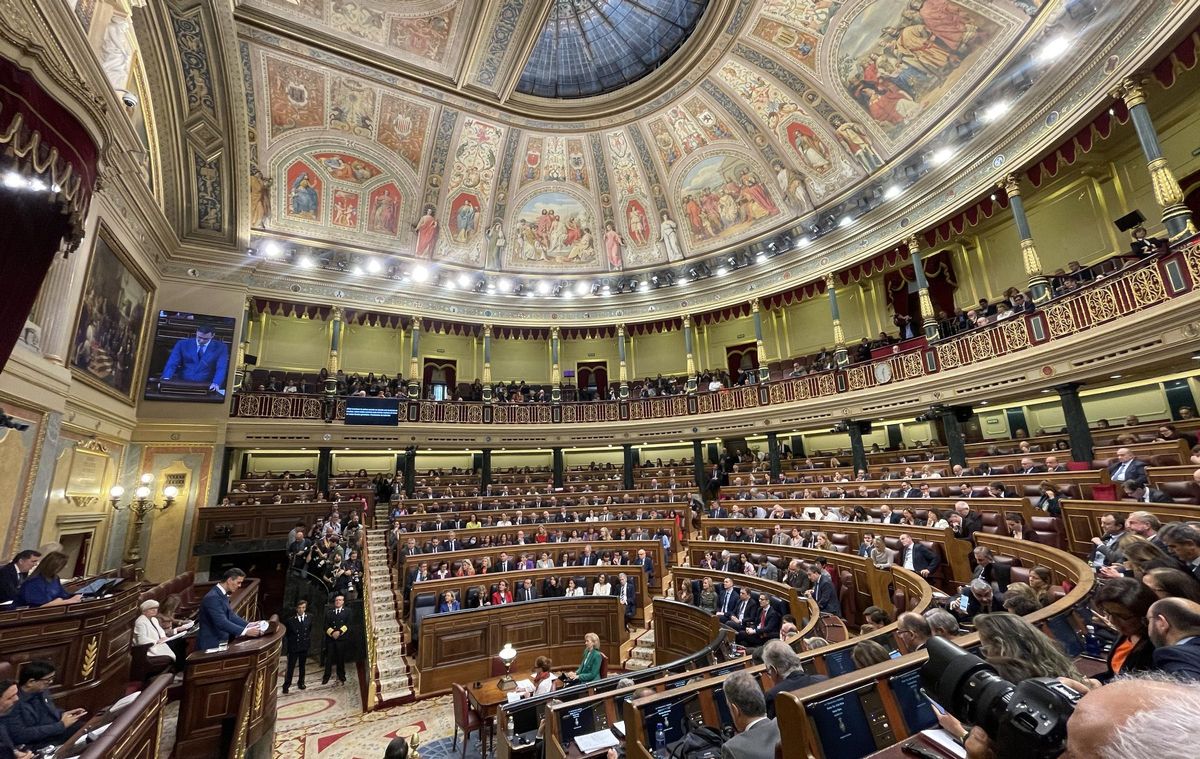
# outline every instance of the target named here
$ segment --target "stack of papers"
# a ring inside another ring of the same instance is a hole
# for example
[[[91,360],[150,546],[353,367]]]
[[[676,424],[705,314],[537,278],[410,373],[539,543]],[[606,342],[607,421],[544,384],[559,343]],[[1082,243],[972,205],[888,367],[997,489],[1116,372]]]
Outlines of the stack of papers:
[[[585,754],[589,754],[611,748],[619,745],[619,741],[610,729],[605,729],[589,734],[576,737],[575,742],[581,753]]]
[[[920,734],[932,741],[939,749],[951,756],[957,757],[960,759],[966,759],[967,755],[964,747],[956,741],[950,733],[943,729],[939,728],[923,730]]]
[[[117,712],[133,703],[142,692],[139,690],[123,697],[109,707],[109,712]]]

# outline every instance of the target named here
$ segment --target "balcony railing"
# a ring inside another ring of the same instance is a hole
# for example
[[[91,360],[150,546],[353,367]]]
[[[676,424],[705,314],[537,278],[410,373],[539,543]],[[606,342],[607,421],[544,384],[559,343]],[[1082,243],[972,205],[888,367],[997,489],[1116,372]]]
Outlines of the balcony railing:
[[[621,401],[505,404],[443,401],[398,401],[401,423],[504,425],[604,423],[681,417],[728,412],[832,396],[910,380],[1028,350],[1140,312],[1193,291],[1200,280],[1200,239],[1163,255],[1142,261],[1091,283],[1077,291],[1051,300],[1036,310],[916,348],[841,369],[754,385],[733,387],[714,392]],[[341,397],[331,402],[321,395],[237,393],[231,403],[231,417],[322,421],[330,416],[337,422],[345,418],[345,401]]]

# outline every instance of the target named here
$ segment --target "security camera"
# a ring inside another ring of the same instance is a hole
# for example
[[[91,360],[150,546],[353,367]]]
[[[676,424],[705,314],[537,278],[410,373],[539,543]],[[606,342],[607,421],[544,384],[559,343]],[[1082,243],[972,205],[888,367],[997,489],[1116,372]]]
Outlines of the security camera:
[[[121,91],[120,96],[122,103],[128,108],[132,109],[138,106],[139,100],[136,94],[128,91]]]

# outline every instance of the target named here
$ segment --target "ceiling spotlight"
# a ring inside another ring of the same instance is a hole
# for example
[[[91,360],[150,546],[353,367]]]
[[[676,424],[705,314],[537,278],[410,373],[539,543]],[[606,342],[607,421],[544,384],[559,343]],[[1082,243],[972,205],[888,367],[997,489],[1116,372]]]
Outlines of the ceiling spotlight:
[[[1065,53],[1070,47],[1070,40],[1065,37],[1060,35],[1049,39],[1045,44],[1035,55],[1036,60],[1041,63],[1047,63],[1057,59]]]
[[[885,200],[891,200],[896,198],[902,193],[902,189],[897,185],[889,185],[884,191],[884,196]]]
[[[314,260],[308,256],[304,256],[299,259],[298,264],[301,268],[308,269],[314,268],[316,264]]]
[[[428,280],[429,276],[429,272],[426,267],[418,265],[413,268],[411,275],[412,280],[416,282],[424,282]]]
[[[544,296],[549,294],[551,287],[550,283],[546,280],[542,280],[537,283],[536,287],[536,291],[539,296]]]
[[[842,217],[838,223],[839,227],[847,227],[853,223],[853,219],[848,215]]]
[[[581,280],[576,283],[574,290],[576,295],[582,296],[587,294],[591,289],[591,284],[585,280]]]
[[[465,289],[469,287],[471,280],[469,275],[465,272],[458,275],[457,282],[458,286]]]
[[[23,177],[14,171],[9,171],[4,174],[3,181],[4,186],[11,189],[15,189],[21,187],[24,183]]]
[[[367,263],[367,270],[372,274],[379,274],[382,269],[382,265],[378,259],[374,258],[370,258]]]
[[[362,276],[364,272],[361,266],[357,264],[352,264],[350,272],[355,276]]]
[[[936,166],[945,165],[953,156],[953,150],[948,147],[943,147],[934,152],[931,157],[931,162]]]
[[[982,112],[982,120],[986,123],[990,123],[995,121],[1004,115],[1011,107],[1007,101],[1001,100],[990,105]]]
[[[502,278],[497,281],[496,288],[503,293],[511,292],[513,289],[513,284],[511,280],[507,278]]]
[[[719,266],[715,273],[719,276],[723,276],[729,272],[724,266]]]
[[[441,283],[446,289],[456,289],[457,285],[454,279],[447,276]]]
[[[796,240],[795,247],[799,249],[807,248],[812,244],[812,240],[807,236],[803,236]]]

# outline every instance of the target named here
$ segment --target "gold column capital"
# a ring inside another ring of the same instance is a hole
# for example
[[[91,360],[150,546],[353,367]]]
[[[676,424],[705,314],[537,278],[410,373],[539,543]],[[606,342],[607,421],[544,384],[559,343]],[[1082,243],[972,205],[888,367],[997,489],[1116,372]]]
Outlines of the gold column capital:
[[[761,301],[759,297],[754,297],[750,302],[752,313],[759,313],[761,306]]]
[[[618,337],[625,337],[626,333],[626,326],[622,323],[617,323],[617,333]]]
[[[488,338],[492,338],[492,325],[485,323],[483,326],[483,337]]]
[[[917,235],[915,234],[910,235],[906,242],[907,248],[911,256],[919,253],[921,249]]]
[[[551,339],[556,340],[560,339],[560,328],[557,326],[552,326],[551,328],[550,335]]]
[[[682,325],[684,329],[690,329],[692,326],[692,324],[690,315],[683,315],[683,321]]]
[[[335,321],[339,321],[343,320],[344,316],[344,312],[342,308],[338,306],[332,306],[330,313],[331,320]]]
[[[420,331],[422,327],[422,317],[418,316],[413,316],[411,319],[411,329],[414,331]]]
[[[835,289],[836,285],[835,278],[833,273],[825,274],[824,281],[827,292],[831,292]]]
[[[1016,174],[1011,173],[1006,175],[1003,182],[1000,186],[1003,188],[1009,197],[1017,197],[1021,195],[1020,182]]]
[[[1146,96],[1144,86],[1147,78],[1141,74],[1134,74],[1123,79],[1121,83],[1112,92],[1114,97],[1122,99],[1128,108],[1146,104]]]

